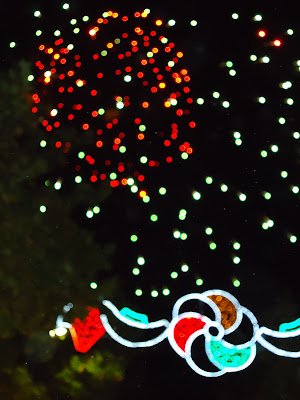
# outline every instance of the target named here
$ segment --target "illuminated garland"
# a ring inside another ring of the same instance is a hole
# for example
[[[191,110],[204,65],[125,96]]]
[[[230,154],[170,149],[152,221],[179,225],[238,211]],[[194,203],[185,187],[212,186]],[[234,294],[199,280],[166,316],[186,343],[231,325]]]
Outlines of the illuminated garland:
[[[152,339],[138,342],[134,342],[124,338],[113,329],[106,314],[102,314],[96,309],[91,309],[87,318],[81,322],[78,318],[73,324],[64,321],[61,315],[57,318],[56,329],[59,335],[65,334],[66,328],[70,330],[75,348],[79,352],[86,352],[106,333],[114,340],[127,348],[153,347],[167,338],[172,348],[180,357],[184,358],[193,371],[200,375],[207,377],[217,377],[229,372],[237,372],[246,368],[255,360],[257,343],[278,356],[294,358],[300,358],[300,351],[286,351],[270,343],[265,337],[284,339],[300,336],[300,318],[294,322],[281,325],[278,332],[265,327],[260,327],[256,318],[252,312],[239,304],[236,298],[226,291],[220,290],[210,290],[202,293],[194,293],[186,295],[177,300],[173,307],[171,321],[164,319],[153,322],[148,322],[148,317],[143,314],[137,313],[128,308],[123,308],[120,312],[109,300],[105,300],[101,303],[119,320],[128,326],[143,330],[152,330],[162,328],[164,330]],[[206,371],[195,363],[192,352],[193,343],[200,335],[205,337],[205,353],[217,371]],[[252,338],[243,344],[235,345],[224,339],[240,326],[244,316],[252,323]],[[191,300],[196,300],[208,306],[214,315],[213,319],[196,312],[180,312],[182,305]]]

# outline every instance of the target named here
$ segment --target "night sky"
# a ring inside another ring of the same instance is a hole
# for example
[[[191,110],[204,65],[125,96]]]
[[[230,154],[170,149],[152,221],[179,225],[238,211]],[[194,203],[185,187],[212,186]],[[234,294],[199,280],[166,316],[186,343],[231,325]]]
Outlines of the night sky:
[[[106,3],[70,2],[70,10],[62,10],[62,3],[44,1],[5,5],[8,17],[2,16],[2,47],[1,66],[3,70],[22,58],[32,62],[32,92],[40,97],[35,114],[39,122],[47,120],[42,129],[43,135],[37,140],[64,152],[64,162],[53,167],[41,180],[49,182],[49,190],[66,199],[80,197],[72,215],[77,224],[93,233],[96,243],[115,243],[116,251],[112,258],[113,274],[120,280],[120,290],[110,298],[119,309],[126,306],[148,315],[150,321],[165,318],[170,320],[173,305],[178,298],[188,293],[217,289],[227,290],[244,306],[253,312],[260,325],[277,330],[280,324],[299,318],[299,131],[299,33],[296,7],[265,2],[216,5],[197,2]],[[299,360],[276,356],[259,346],[255,361],[246,370],[214,378],[206,378],[196,375],[165,341],[152,348],[131,350],[116,344],[113,351],[132,358],[122,387],[128,398],[162,398],[205,397],[209,399],[296,399],[299,391],[300,375]],[[116,56],[125,51],[133,36],[114,46],[112,54],[92,60],[92,56],[125,32],[121,20],[108,23],[93,42],[88,33],[102,13],[109,9],[132,17],[128,26],[161,32],[175,45],[168,56],[157,37],[149,37],[150,47],[158,46],[157,60],[144,66],[144,76],[138,79],[142,60],[151,58],[144,49],[132,53],[127,63]],[[74,39],[74,52],[80,56],[80,67],[66,54],[67,68],[60,64],[50,85],[37,81],[46,71],[35,66],[39,59],[48,67],[50,57],[37,49],[40,44],[50,47],[57,38],[52,33],[59,28],[69,44]],[[101,202],[94,196],[85,199],[80,195],[81,185],[75,179],[108,193]],[[83,82],[83,87],[74,79],[74,92],[67,93],[67,85],[58,74],[66,74],[70,67]],[[165,65],[182,51],[173,70],[183,71],[180,83],[174,82],[171,69],[165,73]],[[204,341],[200,337],[195,344],[195,359],[210,369],[209,363],[204,360]],[[101,281],[108,276],[100,269],[95,275],[95,300],[102,300]],[[88,23],[79,22],[83,35],[74,36],[69,20],[90,16]],[[151,9],[149,17],[138,24],[132,14],[147,7]],[[135,333],[119,325],[108,310],[107,315],[125,337]],[[234,340],[244,340],[250,332],[247,323]],[[166,88],[150,92],[161,81],[166,83]],[[295,339],[290,350],[299,351],[299,340]],[[165,104],[179,90],[174,105]],[[35,10],[42,11],[42,18],[32,17]],[[48,116],[52,109],[59,110],[57,116]],[[34,35],[37,28],[43,31],[41,38]],[[254,15],[262,15],[262,21],[254,20]],[[166,24],[172,19],[177,20],[174,26]],[[162,27],[154,23],[159,19],[163,20]],[[139,139],[136,135],[144,132],[145,138]],[[8,48],[13,40],[17,46]],[[90,113],[97,109],[95,119]],[[191,80],[183,81],[187,73]],[[45,128],[52,124],[53,132]],[[126,152],[122,152],[121,145],[126,146]],[[66,88],[58,94],[58,87]],[[73,106],[82,104],[82,110]],[[148,163],[156,160],[155,167]]]

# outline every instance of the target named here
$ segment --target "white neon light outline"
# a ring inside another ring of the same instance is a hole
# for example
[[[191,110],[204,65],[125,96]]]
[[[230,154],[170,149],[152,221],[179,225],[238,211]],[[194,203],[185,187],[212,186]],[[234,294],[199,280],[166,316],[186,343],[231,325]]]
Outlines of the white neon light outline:
[[[111,302],[107,300],[103,300],[102,303],[104,305],[114,314],[114,316],[127,325],[133,327],[140,329],[152,329],[162,327],[168,327],[170,322],[164,319],[153,322],[147,324],[136,321],[134,321],[129,318],[122,315],[116,306]]]
[[[159,335],[155,338],[147,341],[141,342],[133,342],[123,338],[115,332],[109,323],[108,320],[107,316],[105,314],[101,314],[100,317],[102,323],[106,331],[111,337],[113,339],[119,343],[126,347],[132,348],[147,347],[151,347],[161,342],[167,337],[168,333],[168,328],[167,328]]]
[[[221,324],[221,313],[215,302],[206,296],[202,294],[198,293],[192,293],[183,296],[177,300],[173,307],[172,316],[173,319],[179,315],[179,310],[183,303],[190,300],[199,300],[207,304],[214,312],[215,316],[215,320]]]
[[[275,331],[265,327],[261,327],[258,331],[256,335],[257,342],[258,342],[269,351],[279,356],[293,358],[300,358],[300,351],[296,352],[283,350],[272,344],[262,337],[263,334],[276,338],[284,338],[295,337],[300,335],[300,329],[294,330],[296,331],[285,332]]]
[[[236,330],[240,324],[242,320],[242,313],[241,306],[237,299],[234,296],[227,292],[220,289],[211,289],[213,290],[208,290],[202,293],[203,295],[210,296],[215,295],[224,297],[231,301],[236,309],[236,320],[232,326],[225,330],[225,335],[229,334]]]
[[[65,328],[70,329],[72,328],[72,324],[69,323],[64,321],[62,315],[58,315],[58,316],[56,320],[56,328]]]
[[[256,354],[256,342],[269,351],[279,356],[293,358],[300,358],[300,351],[289,351],[283,350],[272,344],[266,339],[261,336],[265,335],[276,338],[287,338],[300,336],[300,328],[292,331],[275,331],[265,327],[260,327],[256,318],[250,310],[243,306],[228,292],[218,289],[214,289],[201,293],[193,293],[183,296],[176,301],[173,307],[172,314],[172,319],[170,323],[165,319],[158,320],[147,324],[136,321],[122,315],[118,309],[110,301],[106,300],[102,302],[114,315],[114,316],[127,325],[133,327],[140,329],[152,329],[165,327],[165,330],[155,338],[146,341],[138,342],[133,342],[123,338],[115,332],[108,321],[107,315],[101,313],[100,318],[105,330],[111,337],[114,340],[126,347],[134,348],[143,347],[151,347],[161,342],[167,337],[172,348],[180,357],[184,358],[192,370],[198,374],[207,377],[217,377],[229,372],[236,372],[246,368],[254,361]],[[236,367],[223,367],[214,356],[210,349],[211,340],[220,341],[223,346],[229,349],[241,350],[250,346],[250,355],[247,361],[243,365]],[[177,344],[174,337],[174,329],[177,323],[183,318],[194,318],[201,319],[205,324],[203,328],[199,329],[190,336],[186,342],[184,352]],[[205,335],[205,349],[207,356],[210,361],[220,371],[208,372],[197,366],[192,358],[191,351],[194,340],[201,335]],[[229,299],[236,308],[237,314],[237,318],[234,324],[229,328],[225,330],[221,323],[221,313],[216,303],[207,296],[220,295]],[[253,327],[253,335],[251,339],[243,344],[235,345],[224,340],[223,337],[236,330],[242,321],[243,314],[249,319]],[[215,321],[197,312],[185,312],[180,314],[179,311],[182,304],[190,300],[199,300],[207,304],[213,311],[215,315]],[[62,315],[58,315],[56,322],[56,328],[63,328],[72,329],[72,324],[64,321]],[[208,331],[211,326],[215,327],[219,330],[218,335],[214,336]]]

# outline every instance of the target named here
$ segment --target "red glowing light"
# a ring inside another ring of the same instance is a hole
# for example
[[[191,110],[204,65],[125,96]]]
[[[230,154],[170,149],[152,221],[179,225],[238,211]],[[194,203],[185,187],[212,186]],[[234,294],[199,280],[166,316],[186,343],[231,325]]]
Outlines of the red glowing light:
[[[70,329],[70,333],[72,338],[75,349],[79,352],[85,353],[105,334],[105,330],[101,322],[100,315],[100,311],[95,308],[90,309],[88,316],[83,320],[76,318]]]
[[[180,348],[184,351],[185,351],[185,349],[186,343],[190,336],[197,331],[203,329],[205,325],[205,322],[200,318],[191,317],[189,318],[183,318],[175,325],[173,334],[174,336],[175,341]]]

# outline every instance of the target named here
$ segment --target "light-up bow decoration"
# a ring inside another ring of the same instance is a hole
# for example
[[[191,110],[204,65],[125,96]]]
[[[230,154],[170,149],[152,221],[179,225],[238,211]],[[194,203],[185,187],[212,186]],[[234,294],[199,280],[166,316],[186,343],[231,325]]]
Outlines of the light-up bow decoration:
[[[95,342],[97,336],[101,337],[105,331],[112,339],[129,348],[146,347],[152,347],[167,338],[171,346],[178,355],[185,359],[188,364],[197,374],[207,377],[217,377],[229,372],[236,372],[247,368],[253,361],[256,355],[256,347],[258,343],[268,350],[279,356],[295,358],[300,358],[300,351],[296,352],[283,350],[270,343],[264,336],[283,339],[300,336],[300,319],[280,326],[279,331],[275,331],[264,327],[259,327],[257,319],[251,311],[244,307],[229,293],[222,290],[210,290],[203,293],[194,293],[186,295],[177,300],[173,308],[171,322],[164,319],[149,323],[146,315],[137,313],[125,307],[120,312],[109,300],[104,300],[103,304],[122,322],[131,327],[144,330],[152,330],[158,328],[164,328],[163,332],[152,339],[139,342],[134,342],[123,338],[114,330],[108,320],[107,315],[98,313],[100,320],[94,328],[99,331],[92,335],[91,343],[87,346],[86,337],[83,348],[78,347],[78,341],[74,324],[65,323],[60,315],[57,320],[57,328],[67,328],[71,330],[72,337],[76,350],[86,352]],[[199,367],[195,362],[192,356],[193,343],[199,336],[203,336],[205,340],[205,351],[208,358],[217,371],[207,371]],[[248,319],[252,325],[252,338],[243,344],[235,345],[225,340],[226,336],[235,331],[240,325],[244,317]],[[197,312],[180,312],[181,306],[191,300],[196,300],[205,304],[210,308],[214,317],[210,318]],[[80,321],[81,328],[84,328],[84,321]],[[92,320],[88,318],[89,328]],[[95,309],[90,312],[96,315]]]

